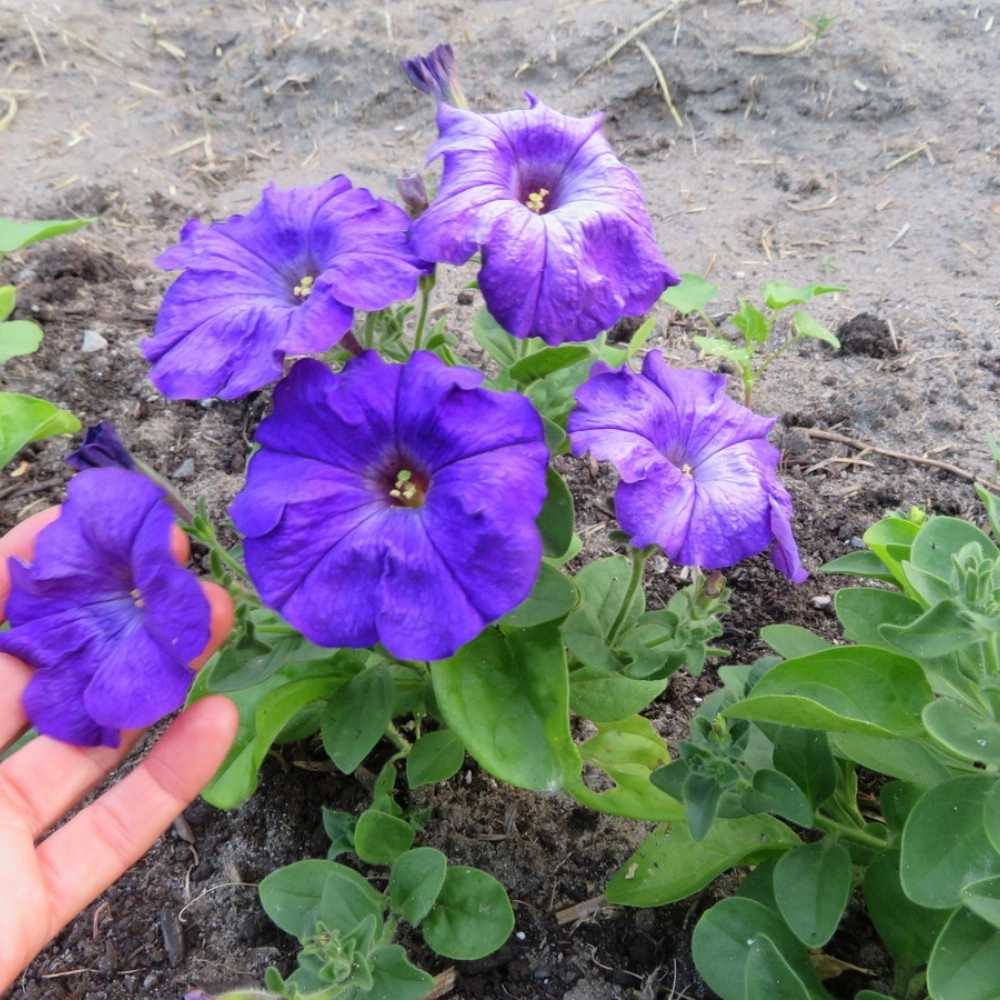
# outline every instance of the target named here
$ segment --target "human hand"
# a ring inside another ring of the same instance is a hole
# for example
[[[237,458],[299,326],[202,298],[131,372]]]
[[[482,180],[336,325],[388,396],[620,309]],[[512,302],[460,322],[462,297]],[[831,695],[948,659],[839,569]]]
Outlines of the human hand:
[[[140,732],[124,732],[120,748],[71,746],[42,735],[0,764],[0,949],[0,991],[6,988],[51,938],[140,857],[212,777],[234,740],[238,717],[234,704],[218,696],[199,700],[174,721],[143,761],[126,777],[43,841],[44,834],[125,758]],[[0,751],[11,744],[28,726],[19,698],[33,671],[15,657],[0,653]],[[9,594],[8,557],[30,558],[36,534],[59,515],[56,507],[29,518],[0,539],[0,608]],[[211,608],[211,636],[208,646],[193,666],[200,666],[223,641],[234,623],[232,603],[224,590],[213,583],[202,583]],[[179,563],[187,561],[188,539],[176,529],[172,547]]]

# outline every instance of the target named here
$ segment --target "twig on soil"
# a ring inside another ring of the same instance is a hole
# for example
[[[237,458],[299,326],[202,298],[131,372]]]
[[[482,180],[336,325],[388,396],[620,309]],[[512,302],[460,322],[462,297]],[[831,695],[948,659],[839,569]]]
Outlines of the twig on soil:
[[[456,983],[457,975],[455,967],[449,967],[434,977],[434,984],[430,991],[425,995],[424,1000],[437,1000],[437,998],[444,997],[454,989]]]
[[[666,79],[658,62],[649,47],[640,39],[636,39],[636,44],[652,67],[655,74],[668,109],[678,127],[684,127],[684,122],[673,102]]]
[[[909,463],[936,468],[967,481],[981,484],[993,491],[1000,492],[1000,485],[948,462],[881,447],[835,432],[814,428],[802,428],[805,434],[813,439],[830,441],[843,444],[863,452],[870,452]]]
[[[18,104],[14,94],[8,91],[4,91],[0,93],[0,100],[7,105],[7,109],[0,117],[0,133],[4,132],[10,125],[13,121],[18,111]]]
[[[921,154],[930,152],[930,142],[924,142],[921,145],[898,157],[884,167],[884,171],[889,171],[915,157]]]
[[[26,13],[24,19],[25,24],[33,43],[40,62],[43,67],[47,66],[47,63],[44,50],[30,21]]]
[[[734,52],[738,54],[744,54],[756,56],[779,57],[789,56],[806,51],[815,44],[815,34],[810,34],[793,43],[780,48],[762,47],[752,46],[735,48]]]
[[[559,911],[555,915],[557,921],[560,925],[585,919],[592,916],[603,908],[609,905],[604,896],[600,895],[573,905]]]
[[[904,237],[911,227],[911,225],[908,221],[895,235],[886,246],[886,250],[891,249]]]
[[[574,84],[578,84],[585,76],[603,63],[610,63],[615,56],[634,40],[640,37],[643,33],[691,0],[673,0],[670,4],[658,11],[643,22],[628,32],[617,42],[609,48],[607,52],[584,69],[574,80]]]
[[[122,63],[119,60],[102,50],[97,46],[66,28],[59,25],[47,17],[40,16],[41,20],[60,33],[66,38],[70,38],[99,57],[107,61],[118,68],[124,68]]]

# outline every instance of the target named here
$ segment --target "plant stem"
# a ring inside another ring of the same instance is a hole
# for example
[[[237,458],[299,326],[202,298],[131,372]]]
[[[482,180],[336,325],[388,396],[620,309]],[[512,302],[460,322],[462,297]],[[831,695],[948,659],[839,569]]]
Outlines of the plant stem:
[[[397,748],[402,756],[408,756],[412,748],[410,742],[406,739],[395,725],[390,721],[386,726],[384,734]]]
[[[431,293],[435,284],[435,275],[420,277],[419,284],[421,299],[417,322],[413,340],[413,352],[421,349],[430,303]]]
[[[831,833],[841,838],[850,840],[876,850],[883,850],[887,845],[887,841],[864,830],[837,822],[819,814],[814,819],[815,826],[825,832]]]
[[[607,635],[608,646],[612,645],[623,625],[635,596],[642,582],[644,566],[645,562],[653,550],[652,546],[643,549],[633,548],[630,553],[632,562],[631,574],[622,603]]]

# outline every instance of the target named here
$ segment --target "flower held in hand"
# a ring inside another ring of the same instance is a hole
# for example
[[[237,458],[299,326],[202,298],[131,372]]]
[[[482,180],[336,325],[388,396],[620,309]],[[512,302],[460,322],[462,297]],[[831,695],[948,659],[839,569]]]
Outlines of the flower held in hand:
[[[352,186],[346,177],[339,175],[317,187],[280,190],[269,184],[258,204],[247,214],[207,226],[193,219],[182,229],[181,242],[160,255],[156,264],[165,269],[185,269],[165,293],[152,339],[142,343],[146,359],[154,363],[149,377],[170,398],[238,398],[282,376],[284,355],[312,354],[330,349],[351,327],[354,309],[374,311],[414,295],[422,264],[408,247],[409,218],[401,208]]]
[[[94,468],[82,472],[69,483],[68,496],[58,519],[37,535],[32,564],[10,560],[12,589],[5,610],[12,629],[0,634],[0,651],[17,656],[36,669],[22,696],[25,713],[40,732],[73,744],[118,746],[120,729],[147,726],[182,705],[194,675],[186,665],[201,653],[209,639],[210,605],[194,575],[178,566],[171,550],[173,514],[163,500],[164,492],[139,473],[113,468]]]
[[[680,281],[659,252],[636,175],[617,160],[601,131],[602,115],[580,119],[563,116],[528,94],[529,109],[481,115],[440,103],[438,110],[439,138],[429,157],[444,156],[443,174],[436,200],[413,226],[413,247],[424,259],[460,265],[481,249],[483,262],[478,281],[489,311],[508,332],[517,337],[537,336],[552,344],[593,338],[625,315],[640,315],[651,307],[667,287]]]
[[[623,479],[615,493],[616,518],[638,548],[656,544],[677,564],[713,569],[728,567],[775,544],[770,557],[777,568],[797,583],[807,578],[790,527],[791,499],[775,474],[781,453],[765,439],[775,423],[732,401],[725,393],[726,377],[699,370],[670,368],[658,351],[646,355],[641,376],[628,370],[613,371],[598,362],[589,381],[576,391],[577,407],[567,421],[574,454],[586,452],[613,463]]]
[[[418,352],[404,365],[388,364],[368,351],[335,375],[317,361],[301,360],[275,389],[274,414],[263,421],[255,436],[260,448],[249,464],[247,484],[230,511],[245,540],[246,565],[262,599],[317,645],[359,647],[381,641],[394,656],[416,659],[444,659],[526,598],[538,575],[542,549],[536,519],[546,495],[547,450],[540,418],[525,397],[478,388],[483,375],[468,368],[448,367],[430,353]]]

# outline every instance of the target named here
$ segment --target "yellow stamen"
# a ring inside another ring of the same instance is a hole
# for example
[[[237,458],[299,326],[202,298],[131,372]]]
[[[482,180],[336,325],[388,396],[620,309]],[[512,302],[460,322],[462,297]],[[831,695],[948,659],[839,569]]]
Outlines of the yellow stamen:
[[[691,465],[687,463],[684,463],[681,468],[681,473],[689,478],[693,478]]]
[[[417,485],[412,482],[412,474],[409,470],[403,469],[398,474],[393,489],[389,491],[389,495],[394,498],[399,500],[405,504],[410,503],[418,498],[419,492]]]
[[[537,214],[541,214],[545,209],[545,198],[550,193],[548,189],[541,188],[536,192],[530,193],[525,203],[528,208]]]
[[[314,277],[310,275],[306,275],[301,278],[300,282],[292,291],[295,296],[303,299],[308,297],[313,289],[314,281]]]
[[[137,608],[143,608],[145,603],[140,591],[137,587],[130,591],[130,596],[133,600],[134,603]]]

